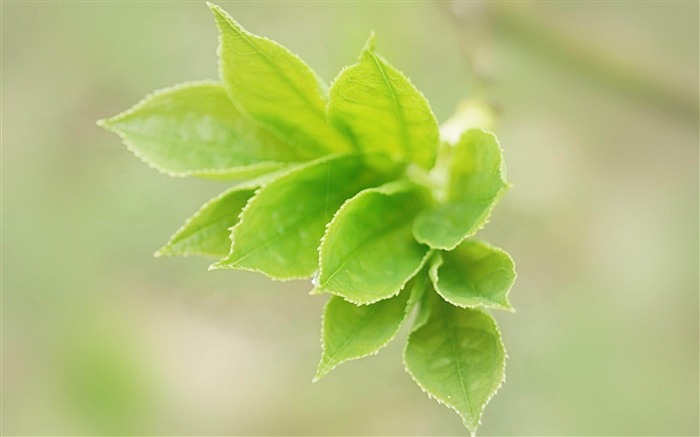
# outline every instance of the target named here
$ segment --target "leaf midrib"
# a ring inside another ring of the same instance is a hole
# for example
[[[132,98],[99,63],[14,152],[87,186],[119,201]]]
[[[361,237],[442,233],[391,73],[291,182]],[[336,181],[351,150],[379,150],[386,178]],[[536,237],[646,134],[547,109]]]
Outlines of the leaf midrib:
[[[377,240],[375,237],[382,234],[389,235],[404,229],[406,223],[412,221],[413,216],[407,220],[398,220],[378,230],[371,235],[362,243],[352,250],[338,266],[329,276],[328,279],[321,284],[321,288],[324,288],[335,276],[357,251]],[[396,226],[397,223],[402,223],[402,226]],[[391,228],[394,228],[387,232],[386,231]]]
[[[401,106],[398,101],[398,97],[393,86],[389,80],[379,60],[375,54],[370,52],[370,55],[388,89],[397,117],[396,118],[400,133],[402,144],[407,150],[403,151],[407,153],[413,149],[409,146],[410,142],[406,126],[407,122]]]
[[[234,216],[238,217],[239,213],[233,214],[228,214],[212,221],[210,221],[200,226],[190,229],[189,233],[179,236],[180,238],[172,243],[183,242],[210,228],[216,227],[220,227],[220,223],[225,221]]]
[[[461,363],[456,350],[455,341],[452,329],[452,325],[450,322],[452,317],[449,311],[443,310],[443,317],[442,317],[445,328],[447,339],[453,359],[455,363],[458,377],[460,382],[460,386],[464,399],[466,402],[467,412],[469,416],[470,422],[473,418],[473,411],[470,398],[465,386],[464,376],[462,374],[463,371]]]
[[[296,85],[284,72],[285,71],[269,59],[269,57],[254,44],[246,33],[241,29],[229,22],[231,26],[242,39],[247,44],[254,50],[278,73],[277,75],[282,78],[305,104],[310,107],[317,116],[325,123],[326,120],[325,115],[325,111],[315,105]],[[271,40],[270,43],[274,44]]]
[[[327,204],[325,204],[323,208],[317,208],[312,210],[307,214],[301,217],[297,220],[293,222],[287,227],[286,227],[282,233],[278,233],[258,246],[245,253],[245,254],[233,261],[232,264],[237,264],[239,263],[256,252],[272,244],[277,241],[282,240],[293,234],[288,231],[297,227],[301,224],[306,222],[313,217],[316,217],[321,210],[327,210]],[[329,198],[334,201],[341,199],[347,198],[346,194],[344,193]],[[240,224],[246,219],[243,216]]]
[[[220,142],[200,140],[184,139],[177,135],[165,137],[165,139],[169,144],[178,146],[196,151],[197,155],[206,157],[219,156],[222,148],[228,148],[232,144],[239,144],[244,143],[237,141],[225,144]],[[251,161],[249,162],[236,162],[230,163],[236,167],[255,165],[261,163],[293,163],[299,161],[293,160],[288,160],[283,156],[281,161],[280,156],[264,156],[251,158],[250,155],[245,155],[246,150],[236,148],[226,149],[227,158],[232,160]],[[156,137],[152,135],[145,134],[129,129],[114,129],[131,138],[155,142],[162,142],[163,136]],[[171,156],[165,155],[169,158]]]
[[[324,370],[328,368],[332,368],[336,361],[335,358],[345,347],[350,340],[362,329],[364,323],[371,319],[378,310],[378,305],[373,305],[375,306],[370,307],[370,311],[362,317],[350,333],[346,337],[340,346],[336,350],[336,352],[331,355],[328,355],[328,361],[326,366],[324,366]],[[337,297],[341,300],[343,298]]]

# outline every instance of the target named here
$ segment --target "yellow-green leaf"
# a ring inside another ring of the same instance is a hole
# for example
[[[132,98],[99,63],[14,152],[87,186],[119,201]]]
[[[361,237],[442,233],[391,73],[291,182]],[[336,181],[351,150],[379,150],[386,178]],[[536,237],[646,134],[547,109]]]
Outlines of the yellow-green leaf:
[[[239,223],[233,228],[231,236],[233,243],[232,250],[226,258],[215,264],[214,268],[229,268],[259,271],[275,279],[290,279],[310,277],[318,267],[318,247],[326,225],[344,201],[365,188],[381,184],[386,178],[365,167],[362,157],[357,155],[341,155],[328,157],[299,166],[261,188],[249,202],[241,214]]]
[[[350,135],[359,149],[366,152],[382,154],[393,160],[413,162],[427,170],[434,165],[439,139],[439,132],[436,120],[426,99],[405,76],[374,51],[374,41],[373,36],[360,56],[358,63],[344,69],[332,84],[330,91],[330,100],[328,111],[331,122]]]
[[[476,431],[485,406],[501,385],[504,377],[506,353],[495,320],[487,313],[478,309],[460,308],[447,303],[431,291],[422,303],[429,306],[427,320],[410,334],[404,353],[404,363],[408,372],[419,386],[430,396],[456,411],[472,434]]]
[[[462,307],[484,307],[502,309],[512,311],[512,307],[508,299],[508,293],[515,279],[515,269],[513,261],[509,255],[504,251],[480,241],[466,240],[451,252],[441,252],[433,262],[429,272],[433,285],[438,293],[449,303]]]
[[[429,248],[415,241],[411,233],[412,220],[424,206],[425,198],[421,190],[405,181],[401,181],[363,191],[343,205],[329,225],[320,247],[320,272],[315,293],[328,293],[340,296],[353,303],[368,304],[394,296],[420,269],[429,255]]]
[[[212,179],[229,179],[253,176],[282,168],[291,163],[302,161],[308,158],[241,115],[231,102],[221,84],[213,82],[192,82],[154,92],[132,108],[116,116],[99,122],[102,127],[119,135],[130,150],[149,165],[166,174],[173,176],[194,176]]]
[[[240,110],[249,115],[306,154],[317,157],[330,153],[351,151],[352,145],[326,121],[326,87],[311,69],[297,56],[281,45],[269,39],[255,35],[247,31],[218,6],[209,3],[220,32],[219,58],[220,76],[232,100]]]
[[[340,364],[347,361],[375,354],[393,339],[406,316],[406,303],[410,293],[404,291],[397,296],[369,305],[360,306],[349,302],[338,296],[331,296],[325,307],[322,326],[323,354],[314,380],[320,379]]]
[[[204,204],[171,238],[168,243],[156,252],[155,256],[181,256],[198,255],[218,257],[223,257],[228,253],[230,248],[229,229],[236,224],[241,211],[255,191],[254,187],[246,186],[231,188]]]
[[[493,208],[508,188],[503,170],[502,155],[497,139],[492,133],[477,129],[471,129],[464,133],[457,144],[450,150],[449,163],[447,170],[447,185],[445,189],[445,199],[438,199],[440,203],[420,214],[416,219],[413,231],[417,240],[436,249],[451,250],[465,239],[475,234],[487,221]]]

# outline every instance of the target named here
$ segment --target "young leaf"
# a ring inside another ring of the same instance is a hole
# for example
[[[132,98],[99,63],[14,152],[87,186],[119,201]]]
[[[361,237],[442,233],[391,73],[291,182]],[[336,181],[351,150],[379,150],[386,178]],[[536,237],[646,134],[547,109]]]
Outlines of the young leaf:
[[[336,214],[328,226],[320,247],[320,269],[317,287],[313,293],[328,293],[338,295],[355,304],[370,304],[397,294],[410,279],[418,272],[429,256],[429,248],[416,242],[411,233],[412,220],[423,207],[425,200],[419,188],[402,181],[375,188],[367,189],[345,203]]]
[[[500,386],[504,378],[505,364],[505,351],[495,320],[487,313],[480,310],[459,308],[445,302],[434,293],[428,293],[423,303],[429,306],[427,320],[410,334],[404,352],[404,362],[407,371],[415,381],[427,394],[456,411],[462,419],[464,424],[473,434],[478,426],[484,407]]]
[[[233,243],[232,250],[226,258],[215,264],[213,268],[233,268],[259,271],[275,279],[292,279],[312,276],[318,266],[318,247],[326,225],[343,202],[363,189],[382,183],[385,179],[364,166],[362,157],[357,155],[341,155],[328,157],[299,166],[260,189],[243,210],[238,224],[233,228],[231,236]]]
[[[312,70],[297,56],[281,45],[266,38],[254,35],[246,31],[221,8],[209,3],[220,32],[219,60],[221,78],[233,102],[242,110],[304,152],[317,157],[334,152],[346,152],[352,149],[352,145],[327,122],[325,109],[326,105],[325,86]]]
[[[412,332],[415,331],[424,325],[428,320],[430,312],[430,308],[428,304],[428,301],[431,297],[433,290],[428,273],[421,278],[420,282],[422,285],[420,293],[415,293],[412,297],[413,302],[412,303],[413,306],[418,306],[416,317],[413,322]]]
[[[486,307],[513,311],[508,299],[508,293],[515,279],[514,263],[510,256],[504,251],[482,242],[469,240],[462,243],[455,249],[449,252],[442,252],[434,261],[430,269],[430,275],[434,288],[447,302],[460,307]]]
[[[410,282],[404,288],[399,295],[370,305],[355,305],[337,296],[332,296],[326,304],[322,321],[322,331],[323,353],[317,371],[314,382],[320,379],[336,367],[344,362],[375,354],[393,340],[399,329],[414,307],[420,300],[428,282],[427,274],[419,274]]]
[[[296,152],[287,145],[242,116],[231,103],[222,85],[214,82],[193,82],[154,92],[132,108],[114,117],[98,122],[102,127],[119,135],[130,150],[149,165],[166,174],[173,176],[194,176],[213,179],[228,179],[253,176],[281,168],[286,164],[309,159],[306,155]]]
[[[255,191],[253,187],[233,187],[207,202],[172,236],[168,243],[156,252],[155,256],[179,256],[200,255],[218,257],[226,256],[230,248],[229,229],[236,224],[241,211]]]
[[[466,131],[451,151],[445,202],[423,212],[416,219],[413,231],[417,240],[437,249],[451,250],[465,239],[475,234],[487,221],[492,209],[508,188],[502,169],[502,153],[496,137],[492,134],[483,130],[473,129]]]
[[[408,79],[374,51],[374,38],[372,35],[357,64],[343,70],[331,85],[328,112],[330,121],[340,129],[349,133],[354,139],[358,147],[367,152],[381,153],[395,160],[413,162],[426,169],[430,168],[434,165],[439,138],[438,125],[427,101]]]
[[[337,366],[347,361],[375,354],[394,338],[407,314],[407,303],[410,291],[403,291],[398,296],[369,305],[359,306],[349,302],[338,296],[331,296],[325,307],[322,324],[323,354],[314,381],[319,380]]]
[[[341,363],[374,353],[391,341],[415,306],[420,306],[404,352],[405,368],[424,391],[458,412],[472,433],[478,425],[484,406],[502,383],[506,355],[494,319],[476,307],[510,308],[507,295],[515,276],[512,259],[499,249],[468,239],[486,222],[494,206],[506,189],[500,146],[492,134],[479,130],[467,130],[452,147],[453,138],[442,137],[428,102],[409,80],[375,52],[372,36],[356,64],[342,71],[333,83],[328,97],[325,85],[301,59],[277,43],[246,31],[218,6],[209,4],[219,30],[219,70],[222,83],[204,82],[186,84],[152,94],[131,109],[99,124],[121,136],[128,148],[149,165],[169,175],[223,179],[259,177],[232,188],[208,202],[181,227],[157,255],[203,254],[225,257],[211,268],[236,268],[260,271],[277,280],[309,277],[317,270],[313,293],[332,293],[324,313],[323,334],[324,351],[315,379],[321,378]],[[463,130],[467,112],[443,125],[447,136]]]

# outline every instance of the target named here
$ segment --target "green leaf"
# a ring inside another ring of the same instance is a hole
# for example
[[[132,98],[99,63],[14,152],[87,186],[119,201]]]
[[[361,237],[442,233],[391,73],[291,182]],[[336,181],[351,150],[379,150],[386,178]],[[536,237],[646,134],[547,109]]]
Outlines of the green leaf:
[[[385,182],[384,177],[372,172],[364,165],[362,157],[357,155],[330,156],[299,166],[261,188],[243,210],[239,223],[233,228],[231,236],[233,243],[232,250],[226,258],[215,264],[212,268],[232,268],[259,271],[273,278],[282,280],[309,277],[315,272],[318,266],[318,247],[326,225],[344,201],[363,189]]]
[[[99,121],[100,126],[119,135],[130,150],[147,164],[163,173],[173,176],[194,176],[212,179],[228,179],[253,176],[281,168],[287,164],[308,159],[302,154],[297,153],[287,145],[242,116],[231,103],[222,85],[214,82],[192,82],[157,91],[147,97],[130,109],[114,117]]]
[[[221,8],[209,3],[220,32],[219,60],[221,77],[233,102],[243,111],[307,154],[317,157],[334,152],[344,152],[352,150],[351,144],[329,124],[326,118],[326,87],[311,69],[298,57],[280,44],[263,37],[257,36],[246,31]]]
[[[445,191],[445,197],[440,204],[420,214],[416,219],[413,231],[417,240],[436,249],[451,250],[465,239],[475,234],[487,221],[493,208],[508,188],[502,168],[502,153],[496,137],[492,134],[483,130],[474,129],[466,131],[457,144],[452,149],[448,169],[448,179]]]
[[[469,240],[462,243],[452,251],[441,253],[434,261],[430,269],[430,276],[436,291],[449,303],[462,307],[486,307],[514,311],[508,299],[508,293],[515,279],[515,267],[512,259],[505,251],[482,242]]]
[[[220,258],[229,253],[230,245],[230,228],[236,224],[241,211],[255,191],[252,187],[233,187],[207,202],[173,235],[168,243],[156,252],[155,256],[183,256],[196,255],[211,256]]]
[[[375,188],[367,189],[345,203],[336,214],[327,229],[320,247],[320,269],[317,286],[313,293],[328,293],[340,296],[355,304],[369,304],[396,295],[403,287],[421,268],[429,256],[429,248],[416,242],[411,233],[412,222],[417,213],[423,208],[425,200],[423,193],[416,187],[403,180]]]
[[[336,367],[344,362],[375,354],[393,340],[402,324],[422,297],[428,283],[427,274],[419,274],[410,282],[406,285],[399,295],[370,305],[356,305],[336,296],[332,296],[326,304],[322,321],[322,331],[323,353],[314,381],[319,380]]]
[[[350,135],[361,150],[374,153],[381,153],[395,160],[413,162],[426,169],[430,168],[434,165],[439,138],[438,125],[427,101],[408,79],[374,51],[374,40],[372,35],[357,64],[343,70],[331,86],[328,110],[329,118],[333,124]]]
[[[430,307],[427,320],[410,334],[404,352],[404,362],[407,371],[419,386],[430,396],[456,411],[472,434],[476,431],[485,405],[496,392],[502,383],[504,378],[506,353],[495,320],[487,313],[477,309],[458,308],[442,300],[434,293],[428,293],[427,303]]]
[[[413,322],[412,332],[416,330],[425,324],[428,320],[430,309],[428,304],[428,300],[433,291],[432,285],[428,274],[425,274],[420,280],[422,287],[420,293],[415,293],[412,297],[413,301],[411,305],[418,306],[417,316]],[[418,279],[421,274],[419,273]]]
[[[392,298],[368,305],[356,305],[336,296],[332,296],[326,304],[322,321],[322,330],[323,352],[314,381],[319,380],[336,367],[344,362],[375,354],[393,339],[408,314],[407,302],[411,293],[407,290]]]

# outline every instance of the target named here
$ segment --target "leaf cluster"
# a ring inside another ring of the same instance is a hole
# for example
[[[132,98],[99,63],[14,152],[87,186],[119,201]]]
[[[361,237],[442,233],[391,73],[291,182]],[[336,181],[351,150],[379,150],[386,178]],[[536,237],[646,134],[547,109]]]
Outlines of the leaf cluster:
[[[314,380],[318,380],[343,362],[374,354],[393,339],[402,325],[416,312],[404,354],[405,368],[419,386],[432,397],[456,411],[472,433],[477,427],[485,404],[500,386],[504,376],[505,352],[495,320],[484,308],[512,310],[507,296],[515,277],[513,262],[503,250],[471,238],[487,221],[495,205],[507,189],[500,146],[492,133],[478,129],[466,130],[456,142],[441,141],[438,124],[424,95],[401,73],[376,52],[372,35],[354,65],[344,68],[328,88],[301,59],[275,41],[249,33],[218,6],[210,5],[220,32],[220,82],[191,82],[152,93],[126,112],[98,123],[119,136],[130,150],[150,166],[167,175],[238,181],[234,186],[204,204],[155,255],[160,256],[205,255],[219,259],[210,268],[254,270],[280,281],[313,277],[313,294],[331,295],[324,310],[322,332],[323,354]]]

